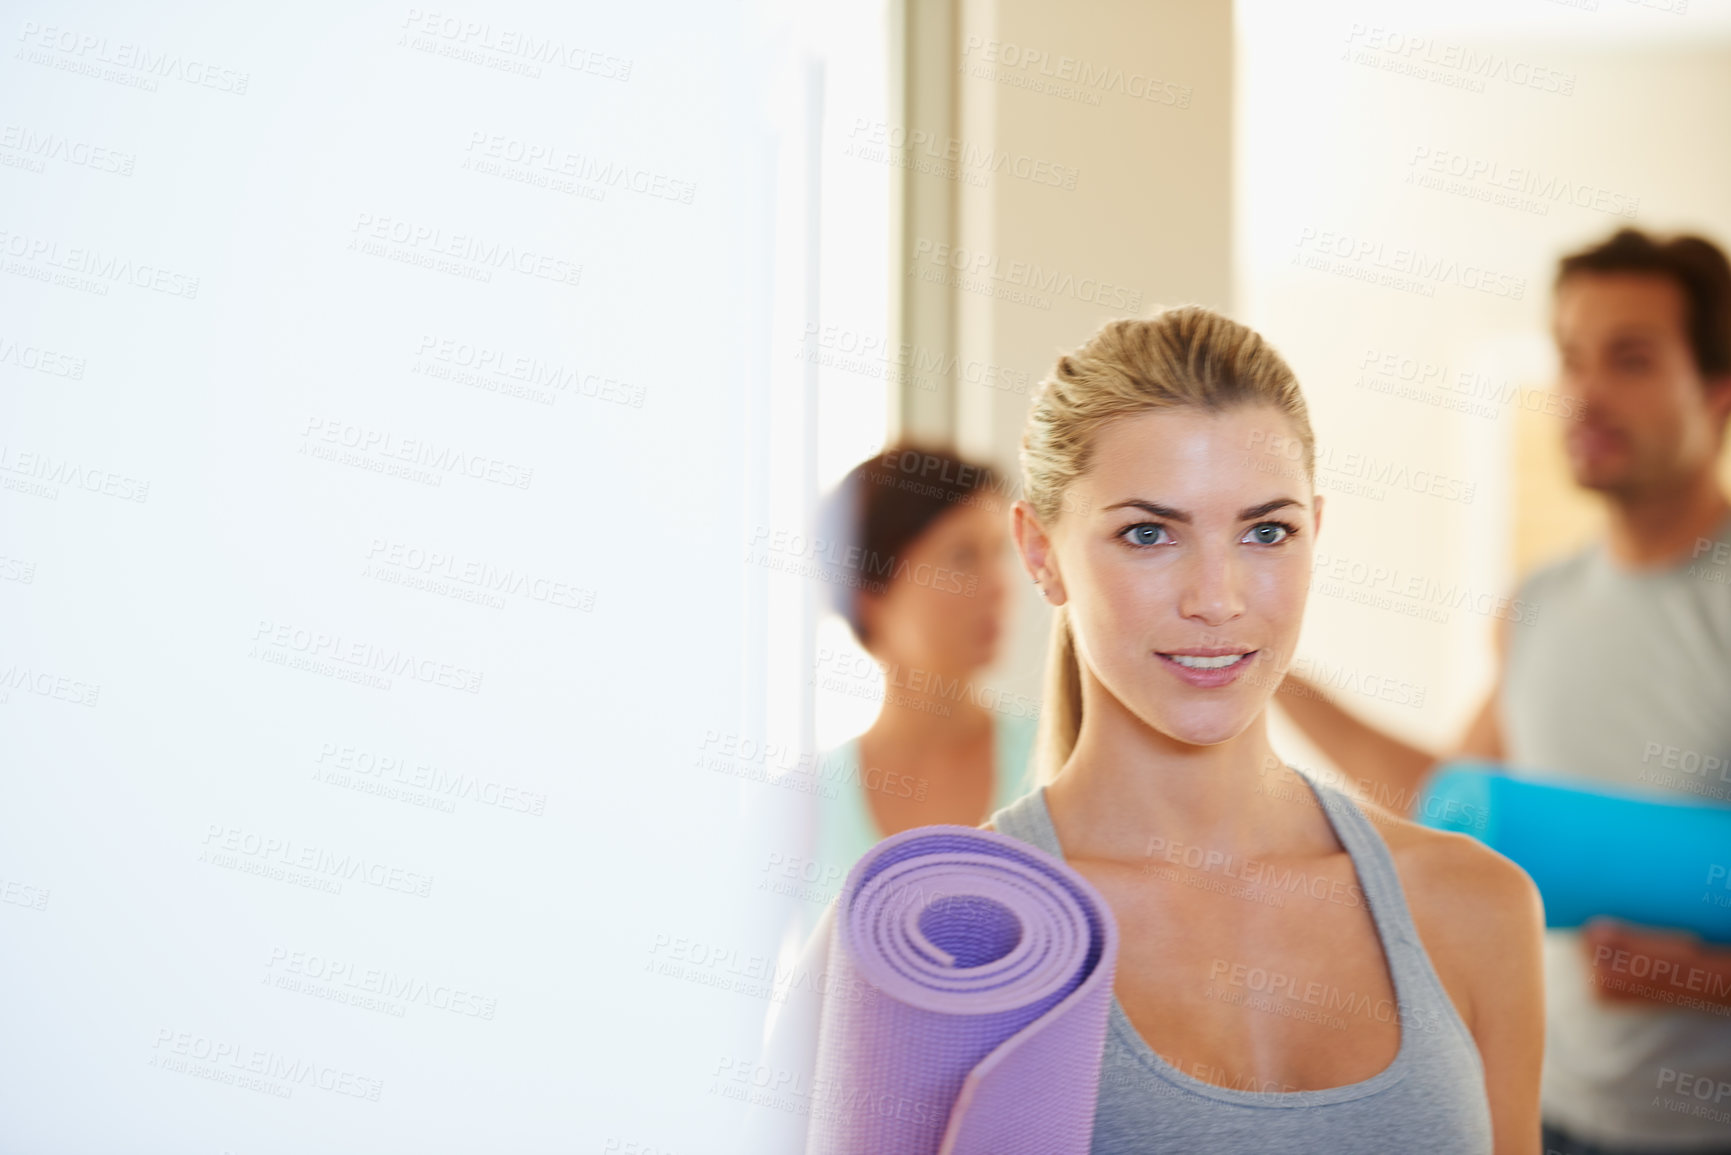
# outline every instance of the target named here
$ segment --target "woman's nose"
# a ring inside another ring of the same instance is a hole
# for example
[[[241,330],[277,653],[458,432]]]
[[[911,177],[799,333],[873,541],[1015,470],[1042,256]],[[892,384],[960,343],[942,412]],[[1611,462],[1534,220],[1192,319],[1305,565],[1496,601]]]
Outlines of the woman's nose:
[[[1204,550],[1193,551],[1180,567],[1181,585],[1178,608],[1181,616],[1199,621],[1210,626],[1219,626],[1241,615],[1245,609],[1236,557],[1230,550]]]

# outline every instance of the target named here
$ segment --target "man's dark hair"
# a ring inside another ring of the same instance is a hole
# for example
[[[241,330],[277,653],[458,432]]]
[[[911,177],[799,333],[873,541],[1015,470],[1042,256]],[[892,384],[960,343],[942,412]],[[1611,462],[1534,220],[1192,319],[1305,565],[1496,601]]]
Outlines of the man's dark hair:
[[[1696,235],[1677,235],[1664,241],[1635,228],[1622,228],[1602,243],[1568,255],[1560,261],[1554,287],[1560,288],[1566,279],[1582,273],[1646,273],[1668,277],[1682,289],[1686,304],[1685,330],[1696,364],[1703,377],[1731,373],[1731,264],[1722,250],[1711,241]]]

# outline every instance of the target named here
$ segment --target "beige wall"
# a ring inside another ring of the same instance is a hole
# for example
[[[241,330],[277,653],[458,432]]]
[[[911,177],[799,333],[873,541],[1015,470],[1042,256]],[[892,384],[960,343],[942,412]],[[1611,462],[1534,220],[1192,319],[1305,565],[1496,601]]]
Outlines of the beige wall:
[[[1026,166],[1027,177],[998,174],[986,185],[958,182],[957,243],[971,255],[984,254],[1004,271],[1019,261],[1072,281],[1072,289],[1041,293],[1033,304],[964,288],[956,293],[956,354],[976,379],[956,381],[957,440],[960,448],[1017,471],[1016,452],[1032,389],[1061,352],[1080,344],[1109,318],[1146,313],[1158,304],[1194,302],[1222,308],[1231,306],[1231,27],[1229,6],[1164,0],[1077,5],[969,0],[959,9],[958,139],[985,143]],[[1036,695],[1043,666],[1049,610],[1017,572],[1021,601],[1012,638],[993,681],[1007,690]],[[1039,66],[1017,67],[1023,53],[1045,53],[1045,78]],[[1033,88],[1043,81],[1068,88],[1060,93]]]

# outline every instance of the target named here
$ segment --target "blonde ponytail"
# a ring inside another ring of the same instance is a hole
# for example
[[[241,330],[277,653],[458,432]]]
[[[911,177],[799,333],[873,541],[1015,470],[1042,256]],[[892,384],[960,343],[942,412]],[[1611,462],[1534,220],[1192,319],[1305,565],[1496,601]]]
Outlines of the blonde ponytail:
[[[1072,752],[1079,732],[1082,710],[1080,671],[1070,627],[1067,606],[1056,606],[1054,611],[1044,683],[1041,713],[1035,748],[1036,783],[1043,785],[1053,780]]]

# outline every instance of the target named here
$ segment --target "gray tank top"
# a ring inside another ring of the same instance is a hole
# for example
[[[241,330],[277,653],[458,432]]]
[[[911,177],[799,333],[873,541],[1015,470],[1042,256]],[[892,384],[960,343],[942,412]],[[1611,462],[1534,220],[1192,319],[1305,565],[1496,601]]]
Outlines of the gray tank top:
[[[1489,1153],[1492,1149],[1491,1122],[1480,1054],[1435,973],[1415,931],[1387,845],[1350,796],[1295,769],[1317,796],[1340,843],[1350,855],[1390,966],[1401,1025],[1398,1053],[1390,1065],[1367,1080],[1323,1089],[1287,1091],[1221,1086],[1192,1076],[1163,1060],[1136,1031],[1115,995],[1111,1003],[1090,1155],[1143,1155],[1160,1152],[1273,1155],[1385,1155],[1389,1152]],[[1041,786],[994,814],[993,827],[1063,858]]]
[[[1601,542],[1537,569],[1517,587],[1500,699],[1501,721],[1510,773],[1559,772],[1620,786],[1673,794],[1682,800],[1731,804],[1731,517],[1675,566],[1631,572],[1610,558]],[[1542,1096],[1544,1118],[1584,1139],[1604,1146],[1688,1148],[1727,1141],[1730,1101],[1697,1101],[1688,1089],[1731,1086],[1731,1016],[1655,1003],[1605,1006],[1590,994],[1589,969],[1577,931],[1551,930],[1545,944],[1547,1024]]]

